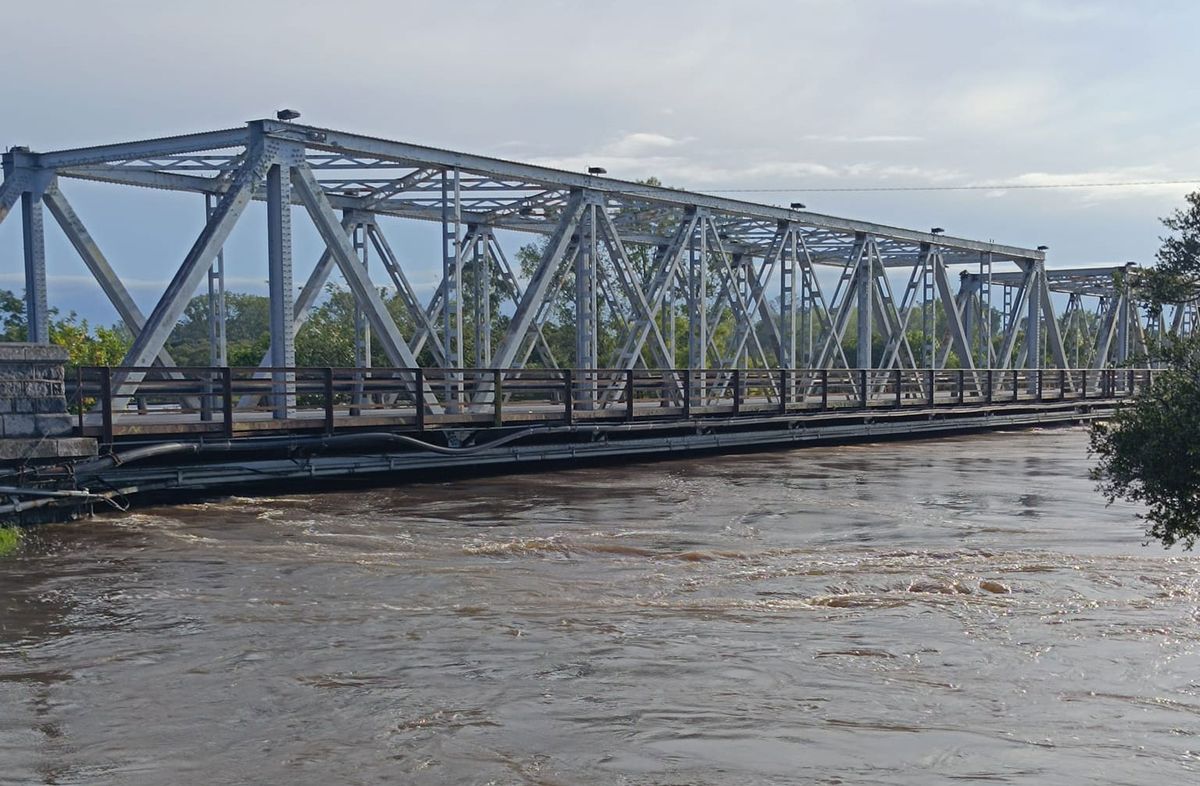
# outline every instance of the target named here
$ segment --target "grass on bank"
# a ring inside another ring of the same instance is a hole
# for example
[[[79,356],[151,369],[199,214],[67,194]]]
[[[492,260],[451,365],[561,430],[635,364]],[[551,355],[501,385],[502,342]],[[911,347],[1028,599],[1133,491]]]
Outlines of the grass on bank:
[[[6,527],[0,526],[0,557],[5,556],[17,550],[21,543],[23,535],[21,530],[15,527]]]

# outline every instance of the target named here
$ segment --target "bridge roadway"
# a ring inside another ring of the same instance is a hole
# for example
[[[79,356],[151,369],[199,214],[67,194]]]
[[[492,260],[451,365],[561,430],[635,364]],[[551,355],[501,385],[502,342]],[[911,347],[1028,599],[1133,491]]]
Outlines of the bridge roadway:
[[[1118,399],[1150,385],[1152,369],[1081,371],[1059,369],[951,370],[685,370],[654,371],[574,370],[313,369],[291,368],[278,371],[290,391],[285,399],[272,393],[276,382],[268,371],[214,367],[147,371],[136,397],[120,396],[120,379],[131,369],[81,368],[66,391],[77,415],[77,436],[95,436],[107,445],[126,438],[169,437],[179,439],[217,435],[225,438],[373,429],[423,432],[542,425],[647,421],[667,425],[699,418],[797,416],[813,421],[854,412],[872,413],[963,410],[999,411],[1007,407]],[[434,404],[414,406],[418,387],[433,393]]]
[[[356,482],[389,483],[459,473],[510,471],[524,467],[638,459],[1077,423],[1110,415],[1120,403],[1148,389],[1155,372],[1149,369],[1069,370],[688,370],[619,372],[567,370],[450,371],[403,369],[276,369],[291,393],[285,401],[269,400],[279,383],[255,369],[150,369],[135,396],[120,395],[121,378],[129,369],[80,369],[67,385],[67,399],[76,412],[78,434],[96,436],[102,444],[100,458],[22,469],[19,488],[7,486],[0,516],[64,518],[147,499],[173,501],[196,497]],[[433,398],[417,396],[418,390],[437,391]]]

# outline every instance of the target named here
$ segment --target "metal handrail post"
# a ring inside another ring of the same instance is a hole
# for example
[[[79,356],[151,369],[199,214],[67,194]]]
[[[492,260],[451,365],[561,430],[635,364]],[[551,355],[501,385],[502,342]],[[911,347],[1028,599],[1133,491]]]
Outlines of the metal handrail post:
[[[102,406],[102,442],[111,446],[113,441],[113,430],[112,369],[108,366],[104,366],[100,382],[100,394]]]
[[[327,367],[322,370],[323,374],[324,408],[325,432],[330,435],[334,433],[334,396],[333,373],[332,368]]]
[[[414,372],[414,389],[415,425],[418,431],[425,432],[425,424],[424,388],[425,386],[423,369],[417,368]]]
[[[233,435],[234,413],[234,405],[232,393],[232,370],[229,366],[221,367],[222,425],[225,438],[232,439]]]
[[[574,404],[575,406],[573,373],[571,369],[564,369],[563,374],[564,404],[564,414],[566,425],[572,425],[574,421]]]
[[[626,370],[625,375],[626,401],[625,399],[626,409],[626,420],[633,421],[635,414],[635,389],[634,370],[631,368]]]
[[[494,369],[492,382],[493,386],[493,418],[494,426],[499,427],[503,426],[503,373],[501,369]]]

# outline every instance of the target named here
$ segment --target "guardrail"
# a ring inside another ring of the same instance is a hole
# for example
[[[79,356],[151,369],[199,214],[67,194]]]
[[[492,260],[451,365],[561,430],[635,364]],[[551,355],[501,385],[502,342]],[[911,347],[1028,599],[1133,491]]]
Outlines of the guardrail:
[[[355,428],[472,428],[522,424],[780,414],[849,410],[1003,404],[1131,397],[1147,389],[1153,380],[1153,369],[782,369],[486,369],[398,368],[78,367],[67,373],[66,394],[80,434],[111,443],[115,436],[133,434],[194,433],[233,436],[272,430],[334,431]]]

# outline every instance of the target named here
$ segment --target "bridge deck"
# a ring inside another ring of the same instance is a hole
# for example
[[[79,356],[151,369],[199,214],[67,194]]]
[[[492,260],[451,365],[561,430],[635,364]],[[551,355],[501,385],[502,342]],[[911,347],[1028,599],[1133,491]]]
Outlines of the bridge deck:
[[[124,509],[133,498],[178,501],[190,495],[242,493],[328,481],[405,482],[423,473],[506,471],[523,466],[661,457],[1074,423],[1109,415],[1120,402],[1145,390],[1153,381],[1150,369],[1084,372],[1058,370],[774,370],[638,371],[568,370],[274,369],[122,369],[80,369],[66,387],[81,434],[100,437],[100,457],[42,466],[23,476],[23,488],[9,489],[0,516],[74,517],[106,502]]]
[[[75,403],[78,435],[98,437],[107,444],[121,438],[221,436],[227,438],[276,434],[376,430],[417,432],[542,425],[650,421],[664,423],[698,418],[837,415],[851,413],[964,409],[991,411],[1048,403],[1113,401],[1136,394],[1150,384],[1153,372],[1147,369],[1087,372],[1060,370],[846,370],[834,371],[696,370],[620,372],[606,371],[508,370],[288,369],[276,372],[280,383],[261,370],[199,369],[150,370],[133,396],[121,396],[122,381],[133,369],[83,369],[69,387],[69,399]],[[416,407],[420,385],[434,395]]]

